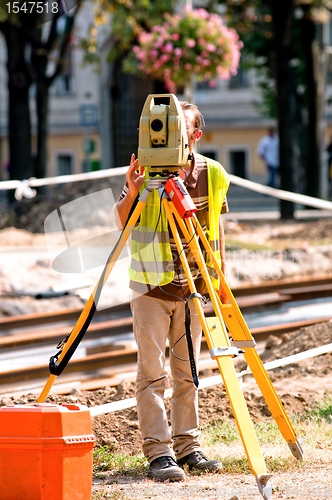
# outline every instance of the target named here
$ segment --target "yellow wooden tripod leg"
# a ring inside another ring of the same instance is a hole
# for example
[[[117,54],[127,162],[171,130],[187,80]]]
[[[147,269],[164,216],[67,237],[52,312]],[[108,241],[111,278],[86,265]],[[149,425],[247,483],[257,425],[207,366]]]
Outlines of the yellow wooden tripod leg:
[[[281,433],[287,442],[290,449],[294,457],[300,460],[303,460],[304,456],[303,450],[287,414],[276,392],[268,375],[256,350],[257,349],[244,349],[244,355],[248,365],[251,369],[252,373],[255,378],[260,389]]]
[[[193,298],[212,358],[216,359],[225,387],[236,422],[248,459],[251,470],[255,476],[260,492],[265,500],[269,500],[273,492],[269,480],[271,476],[267,472],[265,463],[250,416],[232,360],[235,350],[231,345],[225,328],[221,318],[205,318],[200,300]],[[171,202],[164,198],[163,203],[186,277],[192,294],[196,294],[196,289],[184,251],[182,243],[172,213],[176,219],[188,245],[192,251],[203,276],[214,306],[219,309],[205,263],[195,234],[190,235],[184,222],[178,215]]]
[[[221,304],[219,297],[217,297],[223,318],[232,337],[238,347],[244,350],[244,355],[247,362],[273,416],[281,433],[287,442],[290,449],[294,457],[298,459],[303,459],[303,451],[301,445],[298,440],[294,429],[291,423],[279,397],[275,390],[268,374],[255,348],[255,342],[234,297],[216,260],[203,231],[195,217],[196,224],[195,228],[200,239],[211,260],[220,280],[229,304]],[[246,342],[251,343],[251,347],[245,347]]]
[[[121,235],[108,260],[100,277],[91,294],[66,342],[58,359],[58,364],[63,359],[75,340],[84,325],[88,320],[92,310],[96,306],[95,302],[96,296],[100,291],[106,282],[130,235],[142,211],[146,204],[146,200],[151,192],[147,189],[143,191],[143,192],[132,214],[123,230]],[[44,402],[57,377],[56,375],[51,374],[48,379],[40,395],[37,400],[38,404]]]
[[[302,460],[304,456],[302,447],[297,438],[294,428],[276,391],[257,351],[255,347],[255,342],[247,325],[230,290],[225,293],[229,296],[230,304],[222,308],[223,318],[234,341],[234,344],[244,351],[244,356],[249,367],[276,422],[281,433],[287,442],[292,453],[295,458]],[[252,343],[252,347],[245,347],[248,341]]]
[[[205,336],[210,349],[211,357],[216,360],[234,416],[246,453],[251,470],[256,477],[257,483],[261,493],[264,498],[271,498],[272,491],[269,480],[273,475],[267,474],[266,467],[249,412],[240,385],[232,359],[237,350],[226,344],[225,332],[223,326],[218,317],[206,317],[209,329],[209,334]]]

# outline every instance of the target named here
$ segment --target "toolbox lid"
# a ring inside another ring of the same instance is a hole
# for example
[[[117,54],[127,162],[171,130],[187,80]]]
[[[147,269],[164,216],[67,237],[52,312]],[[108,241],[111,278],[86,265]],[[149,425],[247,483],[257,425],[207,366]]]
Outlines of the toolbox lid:
[[[88,408],[84,405],[68,404],[36,403],[28,404],[9,405],[0,407],[0,437],[62,437],[92,434],[92,426],[90,413]]]

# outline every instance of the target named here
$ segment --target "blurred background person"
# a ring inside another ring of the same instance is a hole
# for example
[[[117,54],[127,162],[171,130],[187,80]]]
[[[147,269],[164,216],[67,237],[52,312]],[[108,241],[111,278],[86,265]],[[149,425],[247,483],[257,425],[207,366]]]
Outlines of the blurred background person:
[[[332,191],[332,137],[331,135],[330,140],[326,148],[327,157],[328,169],[328,173],[329,191],[329,198],[331,197]]]
[[[276,179],[279,174],[279,139],[275,128],[272,127],[267,130],[267,135],[261,138],[258,145],[257,152],[258,156],[263,160],[269,173],[269,177],[267,185],[274,188],[277,187],[276,183]]]

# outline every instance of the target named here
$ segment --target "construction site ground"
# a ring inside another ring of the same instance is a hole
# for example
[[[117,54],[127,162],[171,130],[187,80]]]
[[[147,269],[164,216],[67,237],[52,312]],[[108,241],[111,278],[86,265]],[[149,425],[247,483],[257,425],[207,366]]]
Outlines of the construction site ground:
[[[242,222],[230,219],[225,220],[225,229],[227,249],[227,278],[231,287],[239,285],[275,279],[299,279],[303,276],[313,276],[332,275],[332,218],[304,221],[258,221]],[[67,278],[54,272],[51,259],[47,257],[42,224],[32,217],[17,227],[4,227],[0,232],[0,292],[2,296],[0,307],[0,316],[53,310],[82,306],[82,298],[74,295],[50,299],[37,300],[30,296],[9,296],[14,281],[20,289],[34,290],[41,285],[46,289]],[[109,470],[101,477],[93,477],[93,499],[161,498],[178,500],[207,498],[233,500],[248,500],[262,498],[258,491],[254,476],[249,472],[232,474],[226,468],[218,474],[189,475],[184,483],[156,483],[131,471],[124,474],[116,470]],[[331,464],[332,460],[332,431],[331,440],[304,445],[304,462],[295,461],[285,442],[275,446],[262,445],[263,454],[269,460],[278,455],[288,461],[287,470],[273,471],[273,498],[282,498],[302,500],[332,498]],[[270,371],[271,379],[289,415],[296,421],[298,415],[304,415],[309,409],[314,410],[322,399],[329,400],[332,394],[332,354],[326,354]],[[93,417],[93,427],[96,437],[96,447],[107,446],[115,452],[130,455],[141,454],[141,440],[136,407],[126,410]],[[261,354],[263,362],[280,358],[332,342],[332,323],[328,321],[285,335],[282,339],[270,341],[270,347]],[[228,421],[234,418],[222,384],[198,391],[200,422],[202,427],[216,420]],[[135,396],[134,385],[123,380],[117,387],[107,387],[95,391],[77,392],[74,388],[71,394],[64,396],[50,396],[48,401],[60,402],[67,401],[84,404],[89,407]],[[243,389],[253,423],[273,420],[255,381],[250,375],[243,380]],[[219,441],[209,452],[222,460],[230,448],[222,443],[222,435]],[[232,456],[244,457],[244,451],[241,444],[231,448]],[[17,399],[13,403],[35,401],[36,395],[30,394]],[[11,398],[1,397],[0,404],[12,403]],[[243,360],[239,358],[237,369],[242,370],[245,366]],[[305,443],[306,435],[299,435],[300,440]]]

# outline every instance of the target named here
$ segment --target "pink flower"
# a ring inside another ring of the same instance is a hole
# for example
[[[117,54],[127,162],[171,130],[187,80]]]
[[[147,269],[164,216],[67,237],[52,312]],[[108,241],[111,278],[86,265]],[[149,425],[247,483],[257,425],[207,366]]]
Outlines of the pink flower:
[[[188,39],[187,44],[186,44],[188,48],[192,48],[195,47],[196,43],[194,39]]]
[[[151,59],[152,60],[153,60],[157,59],[159,52],[156,50],[154,49],[149,51],[149,55]]]
[[[169,42],[161,48],[165,52],[171,53],[173,50],[173,44]]]
[[[144,32],[139,35],[137,46],[133,46],[132,57],[136,58],[136,68],[158,80],[163,80],[166,87],[169,91],[176,92],[176,85],[182,85],[189,81],[191,74],[196,74],[198,79],[228,78],[237,72],[242,45],[236,32],[226,26],[222,18],[216,14],[210,14],[204,9],[198,9],[186,8],[181,15],[164,14],[165,23],[154,27],[151,32]],[[190,39],[181,34],[188,33],[190,28]]]
[[[161,55],[161,56],[159,60],[161,63],[165,63],[165,62],[169,61],[170,57],[168,54],[165,54]]]
[[[216,50],[216,46],[214,44],[210,43],[209,42],[206,46],[206,49],[210,51],[210,52],[214,52]]]

